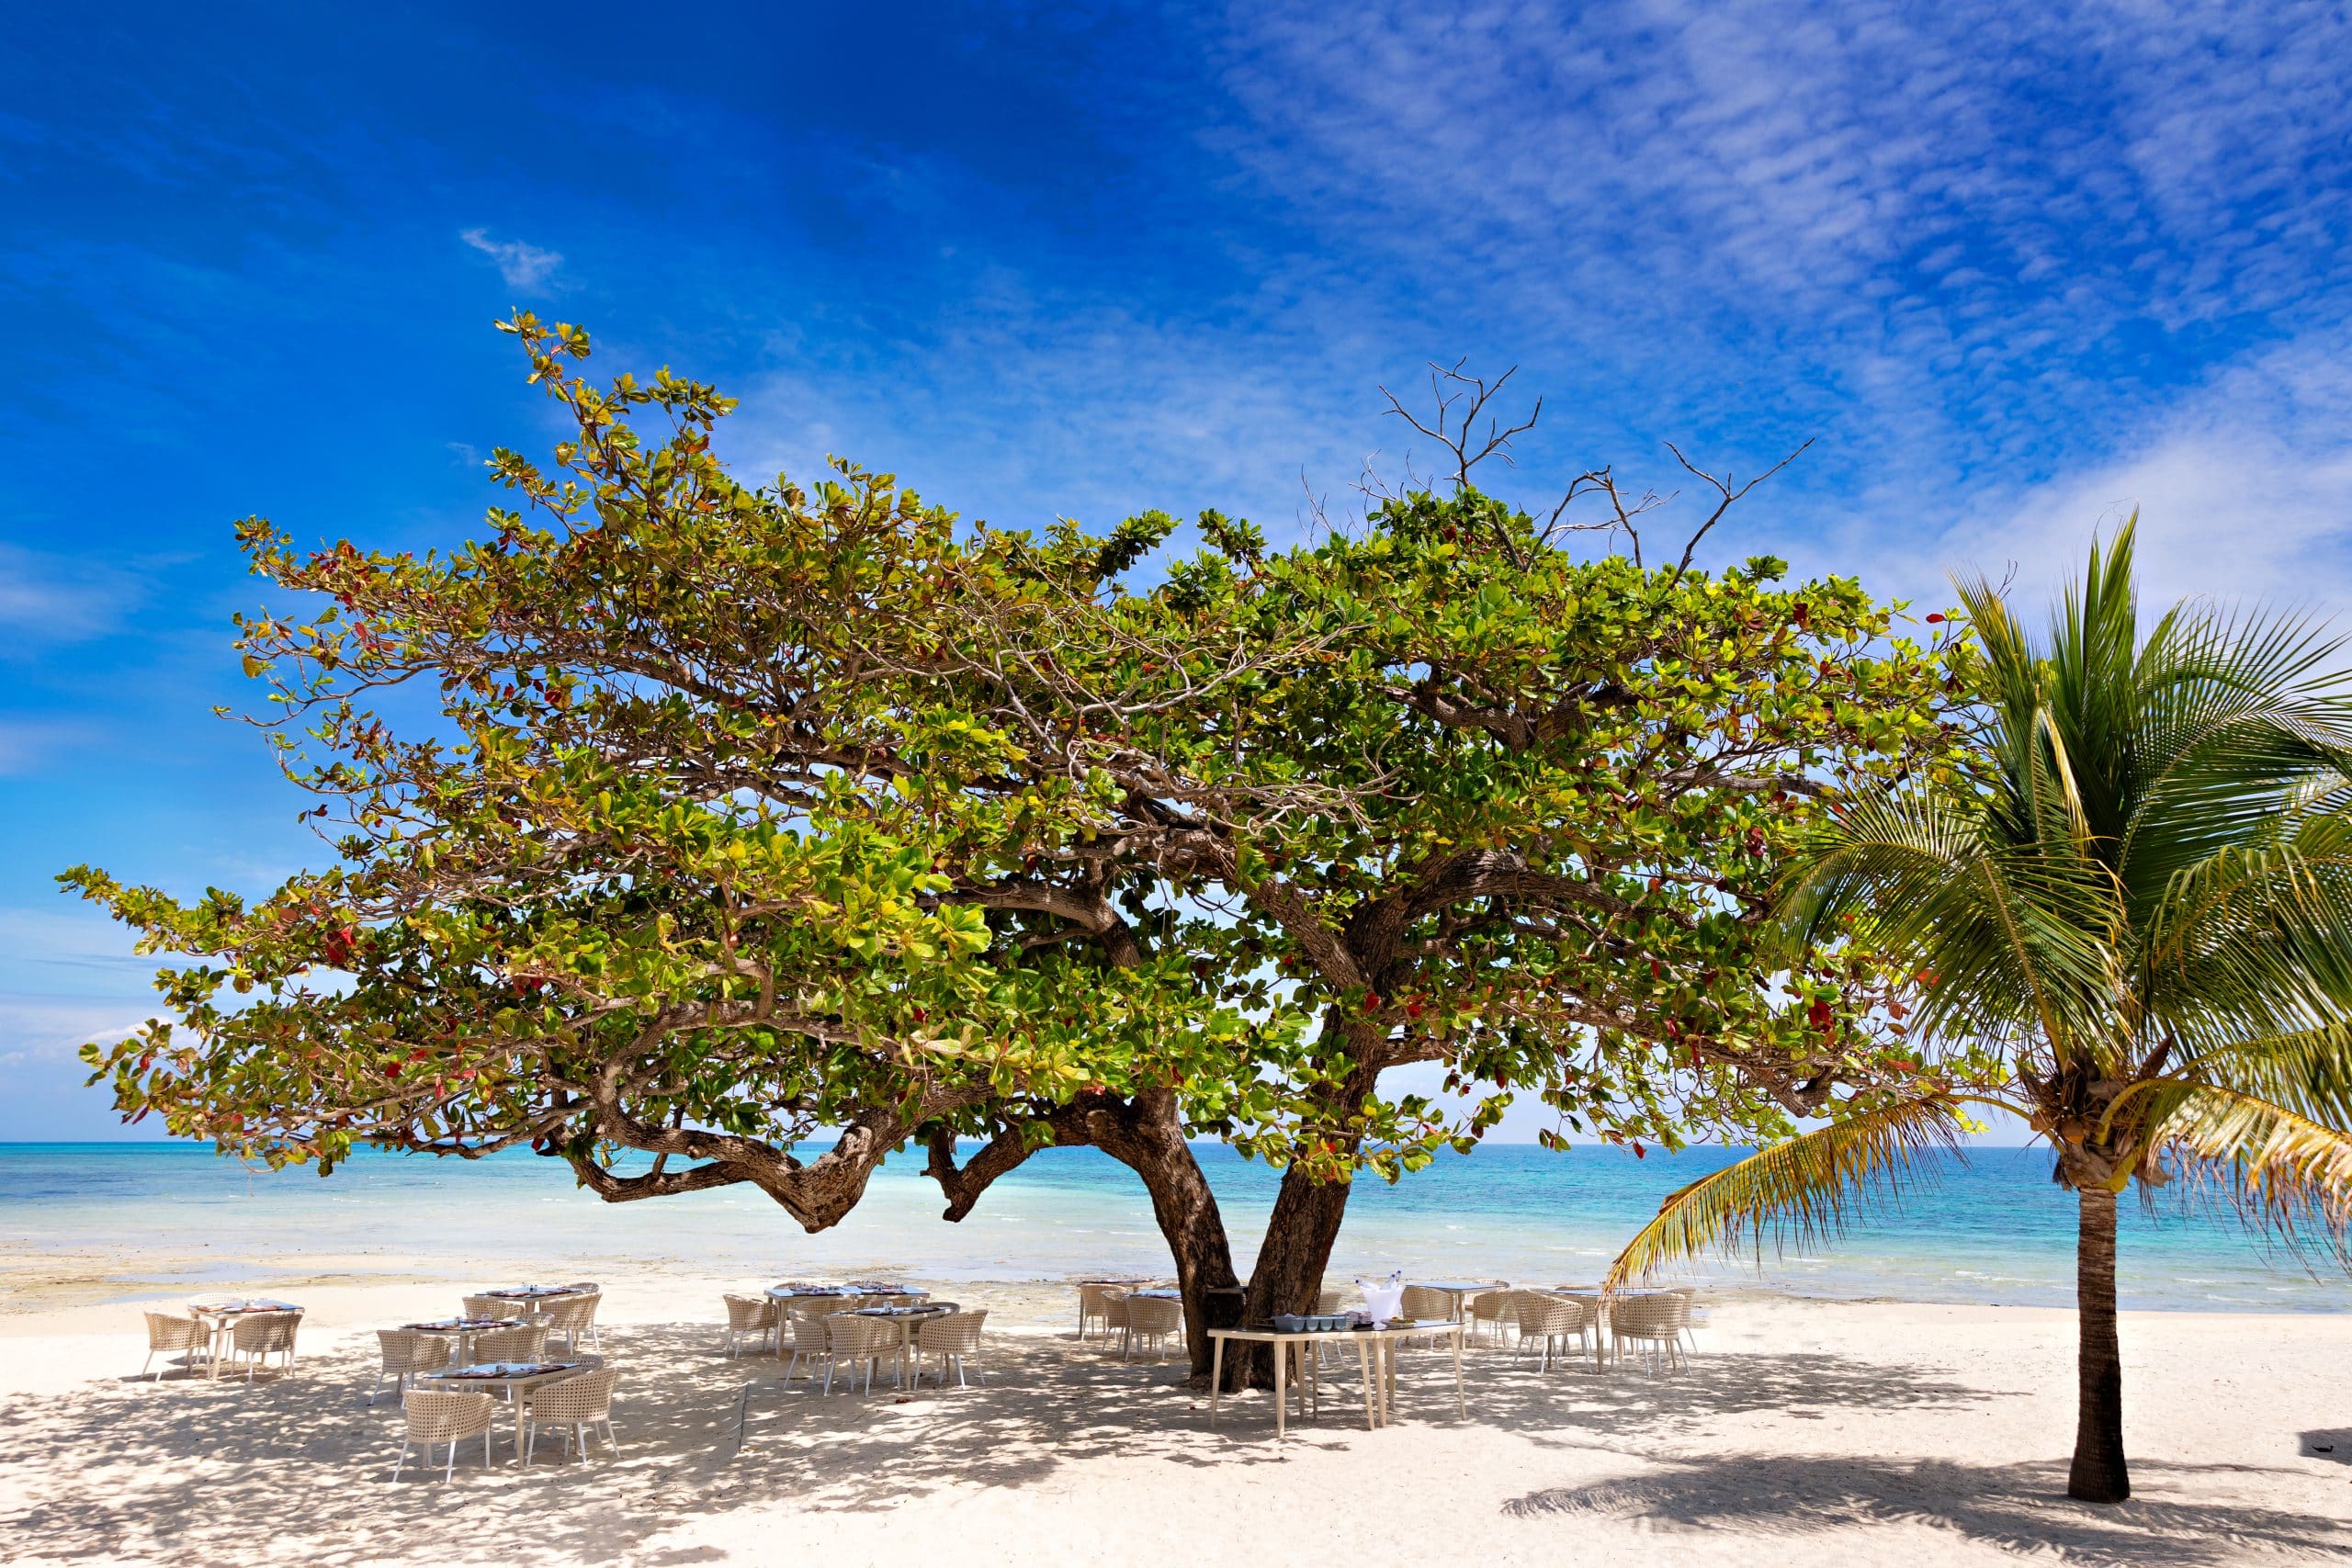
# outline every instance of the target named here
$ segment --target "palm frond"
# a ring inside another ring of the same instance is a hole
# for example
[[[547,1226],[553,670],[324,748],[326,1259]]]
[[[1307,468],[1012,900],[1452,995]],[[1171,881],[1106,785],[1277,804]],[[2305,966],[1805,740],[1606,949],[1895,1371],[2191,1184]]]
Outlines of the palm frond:
[[[2201,1167],[2221,1175],[2233,1200],[2246,1215],[2290,1241],[2311,1239],[2313,1233],[2341,1258],[2352,1258],[2352,1134],[2246,1093],[2207,1086],[2185,1086],[2165,1117],[2161,1130],[2177,1167],[2193,1173]]]
[[[1956,1151],[1962,1125],[1955,1100],[1937,1095],[1902,1100],[1845,1118],[1761,1151],[1667,1196],[1657,1216],[1630,1241],[1609,1269],[1602,1288],[1611,1292],[1672,1263],[1711,1251],[1737,1249],[1746,1237],[1760,1250],[1768,1230],[1778,1247],[1808,1247],[1842,1232],[1857,1208],[1872,1198],[1889,1196],[1904,1177],[1921,1178],[1920,1156],[1930,1152]]]
[[[2001,1032],[2027,1023],[2058,1043],[2096,1038],[2118,984],[2112,878],[2096,860],[2037,845],[2011,846],[1988,831],[1970,802],[1945,794],[1874,792],[1856,796],[1838,817],[1823,822],[1794,854],[1781,894],[1783,929],[1798,944],[1819,944],[1849,932],[1872,948],[1937,977],[1917,1001],[1921,1027],[1948,1036]]]

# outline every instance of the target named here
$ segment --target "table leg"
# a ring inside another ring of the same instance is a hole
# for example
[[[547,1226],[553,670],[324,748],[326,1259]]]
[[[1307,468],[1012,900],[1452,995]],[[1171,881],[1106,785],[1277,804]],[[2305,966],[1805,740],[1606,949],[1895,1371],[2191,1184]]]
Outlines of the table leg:
[[[1463,1372],[1464,1337],[1466,1330],[1464,1326],[1457,1326],[1453,1333],[1453,1367],[1456,1382],[1458,1416],[1466,1416],[1466,1403],[1464,1395]]]
[[[1396,1399],[1396,1384],[1397,1362],[1398,1341],[1389,1340],[1385,1345],[1384,1407],[1392,1421]]]
[[[1213,1334],[1211,1427],[1216,1427],[1221,1397],[1221,1373],[1222,1357],[1226,1342],[1225,1336]]]
[[[1367,1430],[1374,1429],[1377,1426],[1374,1393],[1375,1377],[1372,1354],[1373,1342],[1368,1335],[1356,1340],[1363,1377]]]
[[[1278,1342],[1274,1346],[1274,1391],[1276,1397],[1277,1435],[1278,1442],[1284,1438],[1287,1398],[1285,1384],[1285,1377],[1289,1357],[1287,1348]]]

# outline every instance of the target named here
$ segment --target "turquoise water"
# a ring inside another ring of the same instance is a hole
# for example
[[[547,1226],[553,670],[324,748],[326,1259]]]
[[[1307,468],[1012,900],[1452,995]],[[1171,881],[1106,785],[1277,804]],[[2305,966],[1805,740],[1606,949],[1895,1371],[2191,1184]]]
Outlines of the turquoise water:
[[[748,1277],[888,1269],[933,1280],[1046,1280],[1102,1269],[1165,1271],[1168,1261],[1138,1182],[1096,1150],[1045,1150],[994,1187],[965,1223],[946,1224],[917,1155],[895,1156],[844,1224],[813,1237],[752,1188],[609,1206],[575,1188],[565,1167],[520,1152],[472,1162],[365,1154],[324,1180],[305,1170],[272,1175],[179,1145],[0,1145],[0,1245],[17,1258],[133,1249],[126,1280],[234,1280],[299,1272],[432,1273],[488,1256],[512,1256],[518,1270],[660,1266]],[[1623,1150],[1582,1146],[1565,1154],[1498,1145],[1443,1160],[1396,1186],[1360,1185],[1333,1260],[1335,1275],[1401,1269],[1419,1277],[1493,1277],[1536,1284],[1589,1281],[1667,1193],[1732,1157],[1717,1149],[1637,1160]],[[2072,1301],[2074,1202],[2048,1181],[2049,1157],[2038,1150],[1984,1149],[1817,1254],[1704,1268],[1698,1277],[1726,1285],[1831,1298],[2063,1305]],[[2313,1275],[2226,1217],[2168,1204],[2152,1214],[2127,1203],[2120,1248],[2123,1304],[2155,1309],[2332,1311],[2352,1308],[2352,1288],[2340,1273]],[[1276,1173],[1213,1145],[1199,1150],[1245,1269],[1276,1186]]]

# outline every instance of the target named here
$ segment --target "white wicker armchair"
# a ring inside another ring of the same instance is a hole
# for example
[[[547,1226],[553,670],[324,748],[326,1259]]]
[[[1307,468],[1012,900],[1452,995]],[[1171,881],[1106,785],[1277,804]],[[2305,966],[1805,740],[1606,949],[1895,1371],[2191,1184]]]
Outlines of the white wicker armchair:
[[[726,1342],[729,1357],[739,1356],[742,1340],[748,1335],[756,1346],[764,1348],[778,1330],[778,1303],[771,1298],[729,1293],[723,1297],[728,1317]]]
[[[145,1376],[158,1353],[165,1356],[167,1367],[171,1352],[182,1352],[183,1364],[192,1371],[199,1362],[209,1359],[212,1331],[209,1325],[193,1318],[151,1312],[144,1314],[148,1336],[148,1354],[140,1372]],[[152,1381],[159,1381],[164,1368],[154,1368]]]
[[[562,1438],[566,1454],[576,1441],[582,1464],[587,1460],[587,1440],[591,1432],[600,1428],[615,1458],[619,1456],[609,1408],[618,1372],[608,1368],[527,1390],[521,1412],[526,1465],[535,1453],[537,1435],[541,1428],[555,1427]]]
[[[231,1354],[244,1362],[248,1384],[252,1382],[255,1369],[266,1366],[272,1354],[282,1357],[281,1371],[289,1376],[294,1367],[296,1336],[303,1314],[299,1312],[250,1313],[236,1319],[231,1331]]]
[[[924,1360],[933,1356],[939,1357],[938,1385],[944,1387],[950,1362],[954,1365],[959,1386],[966,1386],[967,1366],[985,1387],[985,1375],[979,1357],[982,1330],[988,1313],[984,1310],[961,1311],[921,1321],[914,1329],[915,1381],[919,1385]]]
[[[425,1450],[424,1461],[429,1469],[433,1448],[445,1442],[450,1447],[444,1481],[452,1477],[458,1443],[478,1435],[482,1438],[484,1468],[491,1466],[493,1402],[487,1393],[413,1391],[403,1396],[404,1435],[392,1479],[398,1480],[411,1445],[421,1445]]]

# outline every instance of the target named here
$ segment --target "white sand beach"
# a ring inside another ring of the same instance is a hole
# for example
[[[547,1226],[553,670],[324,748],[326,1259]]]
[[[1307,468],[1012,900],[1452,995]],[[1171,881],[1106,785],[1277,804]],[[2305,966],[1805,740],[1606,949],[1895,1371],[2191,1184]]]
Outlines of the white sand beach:
[[[1694,1365],[1685,1375],[1555,1371],[1490,1349],[1472,1354],[1466,1419],[1453,1414],[1445,1356],[1406,1353],[1398,1424],[1368,1433],[1344,1379],[1321,1415],[1277,1444],[1266,1395],[1229,1403],[1217,1428],[1176,1365],[1129,1365],[1071,1337],[1071,1292],[1057,1284],[953,1286],[956,1300],[989,1309],[988,1387],[825,1398],[757,1386],[741,1444],[735,1430],[742,1385],[773,1371],[720,1349],[720,1292],[765,1282],[649,1272],[605,1280],[604,1351],[622,1373],[616,1410],[622,1457],[566,1468],[548,1446],[530,1471],[462,1459],[453,1484],[416,1468],[391,1481],[401,1418],[390,1395],[368,1408],[377,1328],[458,1307],[451,1284],[267,1282],[308,1309],[295,1375],[259,1382],[134,1379],[145,1349],[139,1303],[35,1306],[0,1320],[0,1558],[21,1562],[1180,1562],[1195,1565],[1415,1561],[1546,1564],[1623,1562],[1629,1551],[1680,1563],[1968,1564],[2024,1561],[2150,1565],[2318,1562],[2352,1557],[2352,1316],[2128,1314],[2126,1400],[2137,1495],[2120,1508],[2089,1508],[2062,1496],[2073,1423],[2072,1319],[2053,1310],[1726,1299],[1710,1307]]]

